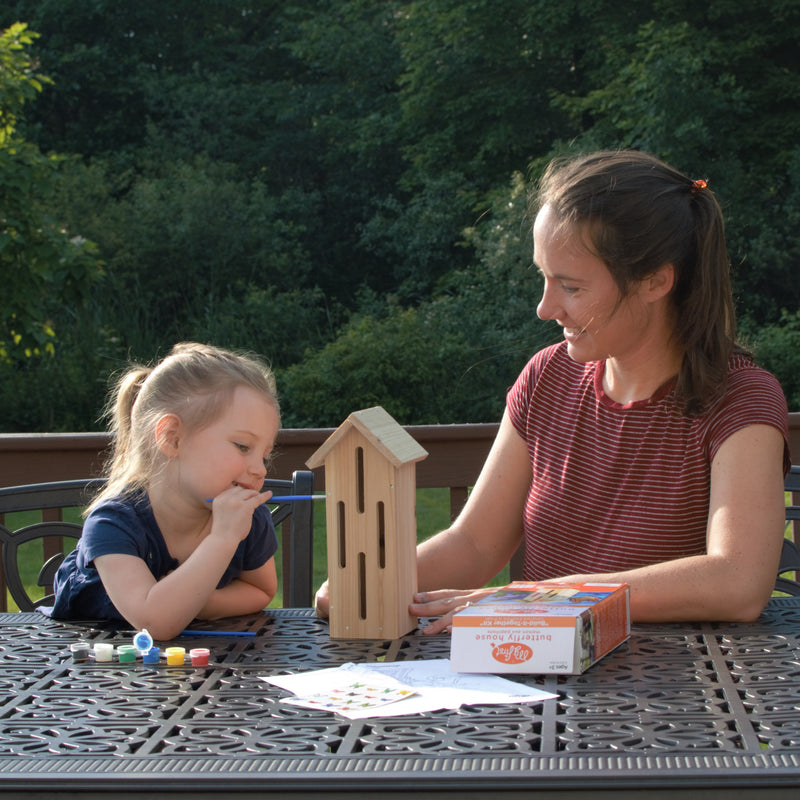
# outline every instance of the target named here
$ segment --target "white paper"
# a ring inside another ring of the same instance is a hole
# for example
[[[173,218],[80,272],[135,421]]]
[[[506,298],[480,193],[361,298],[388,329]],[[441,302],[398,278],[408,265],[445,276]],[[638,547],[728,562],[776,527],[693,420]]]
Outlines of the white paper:
[[[281,702],[307,708],[318,709],[340,714],[350,718],[359,718],[365,715],[382,714],[382,710],[391,704],[399,702],[415,694],[415,690],[375,671],[365,670],[351,670],[344,674],[349,677],[338,687],[318,688],[313,694],[303,694],[288,698],[284,698]]]
[[[304,697],[313,697],[313,707],[319,708],[324,705],[324,696],[329,693],[334,697],[355,680],[380,675],[393,679],[398,685],[416,692],[403,699],[376,707],[348,708],[336,712],[353,719],[381,716],[395,716],[424,713],[440,709],[454,709],[464,705],[540,702],[558,696],[520,683],[493,675],[451,672],[449,659],[426,660],[361,664],[346,664],[339,667],[288,675],[262,677],[262,680],[292,692],[297,697],[283,699],[295,703]]]

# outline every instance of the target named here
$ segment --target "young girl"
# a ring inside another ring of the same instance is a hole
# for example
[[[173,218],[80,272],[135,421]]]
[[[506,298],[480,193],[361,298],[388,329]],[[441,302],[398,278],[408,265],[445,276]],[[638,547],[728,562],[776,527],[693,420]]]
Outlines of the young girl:
[[[194,618],[211,619],[259,611],[269,604],[278,586],[273,556],[278,545],[269,510],[264,505],[272,493],[260,491],[279,426],[279,407],[272,372],[260,361],[206,345],[179,344],[155,368],[133,367],[119,381],[109,407],[112,417],[113,449],[106,488],[89,507],[81,538],[58,570],[55,582],[56,599],[51,615],[58,619],[122,619],[135,629],[148,629],[155,639],[167,640],[178,634]]]
[[[534,228],[534,258],[545,284],[537,315],[558,322],[565,340],[536,354],[511,388],[496,441],[464,509],[452,526],[418,547],[419,594],[410,612],[439,619],[425,629],[432,634],[449,626],[453,612],[486,593],[481,586],[498,573],[524,541],[524,577],[529,580],[563,579],[629,583],[633,620],[752,620],[760,614],[774,586],[784,529],[783,477],[789,465],[786,403],[779,383],[736,347],[733,303],[720,205],[703,180],[692,180],[643,152],[600,152],[553,164],[543,178]],[[327,590],[324,585],[317,597],[318,611],[327,613]]]

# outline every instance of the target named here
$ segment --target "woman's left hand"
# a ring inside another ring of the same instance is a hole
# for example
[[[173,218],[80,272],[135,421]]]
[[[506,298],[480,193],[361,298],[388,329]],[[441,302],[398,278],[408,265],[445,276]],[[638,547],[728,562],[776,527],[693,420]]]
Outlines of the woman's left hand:
[[[409,613],[419,617],[439,617],[421,629],[426,634],[435,634],[451,628],[453,614],[496,591],[499,587],[490,587],[481,589],[469,590],[464,589],[454,590],[439,590],[419,593],[415,595],[414,602],[409,605]]]

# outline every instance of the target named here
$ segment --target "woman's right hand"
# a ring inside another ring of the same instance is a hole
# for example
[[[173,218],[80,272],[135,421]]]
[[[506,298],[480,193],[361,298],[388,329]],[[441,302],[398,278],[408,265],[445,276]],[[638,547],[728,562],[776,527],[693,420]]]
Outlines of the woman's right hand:
[[[451,628],[454,614],[497,590],[497,586],[472,590],[440,590],[418,593],[414,598],[414,602],[409,605],[409,613],[419,617],[437,617],[421,630],[426,634],[436,634]]]
[[[441,590],[419,593],[414,596],[414,602],[409,605],[409,612],[418,617],[437,617],[422,630],[427,634],[435,634],[450,628],[453,614],[465,608],[468,604],[476,601],[497,590],[497,587],[472,590]],[[330,606],[329,585],[327,579],[320,587],[315,596],[315,610],[318,617],[325,619],[329,618]]]

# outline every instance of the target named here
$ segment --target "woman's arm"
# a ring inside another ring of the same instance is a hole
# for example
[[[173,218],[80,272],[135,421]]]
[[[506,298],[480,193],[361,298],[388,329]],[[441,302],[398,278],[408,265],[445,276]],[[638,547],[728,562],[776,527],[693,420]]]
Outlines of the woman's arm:
[[[524,508],[531,481],[531,472],[527,445],[514,428],[506,411],[486,461],[462,512],[450,527],[422,543],[417,549],[418,585],[421,592],[447,587],[454,589],[482,586],[506,565],[522,540],[522,524]]]
[[[783,461],[784,438],[777,429],[766,425],[751,425],[733,434],[720,447],[712,463],[706,554],[677,559],[627,571],[565,576],[559,580],[618,582],[629,584],[631,591],[631,616],[634,621],[683,621],[692,620],[747,621],[757,618],[773,591],[780,556],[784,527]],[[490,590],[424,592],[422,602],[411,605],[412,612],[421,616],[443,615],[424,630],[435,634],[449,626],[453,614],[468,601],[485,595]]]
[[[424,629],[428,633],[436,633],[449,625],[453,611],[460,609],[467,602],[494,590],[479,590],[506,565],[522,541],[524,508],[531,481],[531,471],[527,445],[514,428],[506,411],[503,417],[497,436],[466,505],[453,525],[418,546],[417,555],[419,595],[410,607],[411,614],[426,617],[440,617]]]
[[[506,565],[521,541],[523,509],[530,485],[531,473],[526,444],[515,430],[506,412],[503,417],[498,433],[483,468],[463,510],[451,527],[437,534],[417,547],[418,586],[422,598],[410,606],[411,613],[420,616],[438,616],[464,604],[473,593],[468,588],[482,586]],[[329,609],[328,582],[321,586],[316,595],[315,604],[318,615],[327,618]]]
[[[631,616],[634,621],[675,621],[692,620],[747,621],[757,618],[768,600],[774,587],[785,528],[783,480],[783,437],[777,429],[766,425],[752,425],[738,431],[724,441],[712,463],[706,554],[684,558],[627,571],[569,578],[626,582],[631,587]]]

